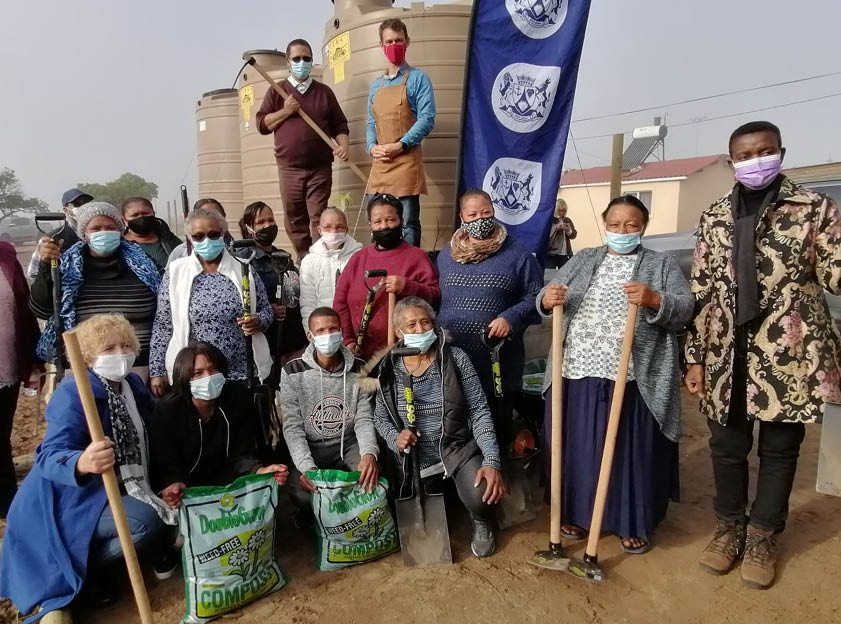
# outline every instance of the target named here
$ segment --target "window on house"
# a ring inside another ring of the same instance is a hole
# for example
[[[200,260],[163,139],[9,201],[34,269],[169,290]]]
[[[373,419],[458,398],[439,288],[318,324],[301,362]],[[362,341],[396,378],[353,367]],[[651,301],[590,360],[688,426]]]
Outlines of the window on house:
[[[652,197],[652,191],[631,191],[626,194],[633,196],[637,198],[648,208],[650,217],[653,216]]]

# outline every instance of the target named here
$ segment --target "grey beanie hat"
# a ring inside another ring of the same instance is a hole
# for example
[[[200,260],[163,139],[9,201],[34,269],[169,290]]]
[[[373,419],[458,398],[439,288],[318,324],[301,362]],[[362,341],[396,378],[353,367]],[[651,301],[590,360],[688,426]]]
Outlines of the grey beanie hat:
[[[92,201],[76,209],[77,230],[82,237],[84,237],[87,226],[91,220],[98,216],[105,216],[114,220],[121,232],[125,230],[125,223],[120,210],[113,205],[106,202]]]

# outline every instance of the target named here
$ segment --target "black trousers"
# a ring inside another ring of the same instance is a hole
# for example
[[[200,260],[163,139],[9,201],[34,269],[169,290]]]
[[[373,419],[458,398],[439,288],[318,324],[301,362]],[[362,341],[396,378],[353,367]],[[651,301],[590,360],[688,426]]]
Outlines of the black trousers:
[[[748,502],[749,475],[748,456],[753,446],[753,435],[756,420],[747,418],[746,400],[747,368],[745,356],[736,351],[730,409],[726,426],[709,419],[710,445],[715,485],[714,511],[719,518],[731,523],[748,521],[746,514]],[[805,436],[805,425],[801,423],[783,423],[760,421],[757,451],[760,460],[756,493],[750,512],[749,523],[762,530],[780,532],[784,529],[789,509],[789,502],[801,444]]]
[[[17,482],[12,454],[11,437],[14,416],[16,409],[19,395],[20,383],[0,389],[0,518],[5,518],[7,514],[13,498],[17,491]]]

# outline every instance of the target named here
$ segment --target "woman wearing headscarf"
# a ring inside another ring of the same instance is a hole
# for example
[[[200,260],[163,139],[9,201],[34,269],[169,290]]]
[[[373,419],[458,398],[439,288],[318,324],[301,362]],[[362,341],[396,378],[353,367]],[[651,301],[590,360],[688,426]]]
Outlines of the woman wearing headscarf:
[[[603,530],[619,535],[624,552],[641,555],[649,550],[652,531],[666,515],[669,500],[678,500],[678,462],[677,443],[681,434],[680,379],[677,333],[690,319],[695,302],[677,262],[670,256],[643,248],[640,240],[650,217],[646,206],[634,196],[626,195],[613,199],[603,213],[607,246],[582,250],[570,259],[536,298],[538,312],[547,317],[556,306],[563,306],[566,329],[563,370],[563,535],[568,539],[583,539],[590,522],[629,303],[641,306],[638,314],[603,525]],[[551,436],[551,401],[546,400],[545,441]],[[543,390],[551,393],[551,356]]]
[[[511,424],[513,411],[521,388],[524,359],[523,335],[527,326],[540,323],[540,317],[534,307],[534,299],[544,283],[542,273],[532,254],[508,234],[504,226],[494,219],[494,209],[489,195],[481,189],[469,189],[459,198],[461,225],[436,259],[442,298],[438,320],[440,326],[449,332],[453,344],[464,350],[472,362],[487,397],[494,397],[490,352],[481,339],[485,329],[489,338],[506,339],[500,353],[503,398],[492,402],[497,436],[503,455],[511,441]]]
[[[149,359],[149,346],[156,309],[160,275],[158,268],[136,243],[125,240],[122,236],[125,224],[120,210],[108,203],[93,201],[76,209],[78,232],[84,237],[60,256],[59,269],[62,297],[60,304],[61,331],[66,331],[73,328],[79,323],[98,314],[121,313],[131,323],[140,343],[135,365],[145,378]],[[53,323],[53,287],[49,261],[59,258],[59,248],[52,243],[42,245],[39,273],[31,287],[30,305],[36,316],[47,321],[44,331],[38,344],[37,354],[44,361],[55,362],[57,329]]]
[[[401,203],[398,198],[387,194],[377,194],[371,199],[367,208],[373,243],[355,253],[346,266],[337,283],[333,307],[340,316],[344,343],[357,356],[367,359],[387,345],[388,307],[388,294],[393,293],[399,298],[417,295],[436,307],[440,297],[437,273],[426,252],[403,241],[403,221],[401,215]],[[374,297],[370,321],[362,341],[361,349],[357,345],[357,337],[370,287],[375,287],[380,281],[382,285]],[[365,273],[372,270],[387,270],[387,277],[364,280]]]
[[[150,369],[152,393],[162,397],[173,377],[175,360],[178,353],[192,341],[208,342],[220,350],[228,362],[229,381],[247,384],[247,354],[246,337],[251,336],[255,376],[261,380],[268,378],[271,372],[272,360],[265,334],[274,318],[262,281],[255,278],[254,268],[250,267],[250,314],[244,316],[242,266],[225,248],[226,221],[216,210],[200,208],[191,213],[186,224],[186,231],[192,247],[191,254],[170,263],[161,284],[151,346]]]
[[[84,588],[87,601],[100,606],[112,603],[119,570],[124,567],[114,516],[107,503],[102,474],[113,468],[121,485],[122,501],[132,538],[141,556],[153,556],[157,578],[171,577],[178,561],[163,544],[163,524],[175,524],[176,514],[151,490],[148,474],[150,450],[147,426],[153,401],[140,377],[130,371],[139,350],[139,342],[128,320],[119,315],[97,315],[81,323],[76,331],[105,438],[97,443],[91,441],[75,377],[67,376],[54,393],[46,409],[47,432],[35,455],[35,461],[12,504],[5,533],[0,570],[0,596],[10,598],[29,624],[49,612],[66,607]]]

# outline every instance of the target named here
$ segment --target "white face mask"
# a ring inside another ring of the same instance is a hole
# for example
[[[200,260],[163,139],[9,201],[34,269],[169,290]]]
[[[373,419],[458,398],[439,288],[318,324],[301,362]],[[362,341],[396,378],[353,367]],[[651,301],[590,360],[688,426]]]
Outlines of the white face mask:
[[[323,232],[322,235],[322,239],[326,248],[331,249],[336,249],[340,247],[344,242],[345,238],[345,232]]]
[[[130,353],[126,354],[110,354],[98,356],[92,367],[93,371],[100,376],[110,381],[119,382],[125,378],[134,364],[136,357],[136,353]]]

